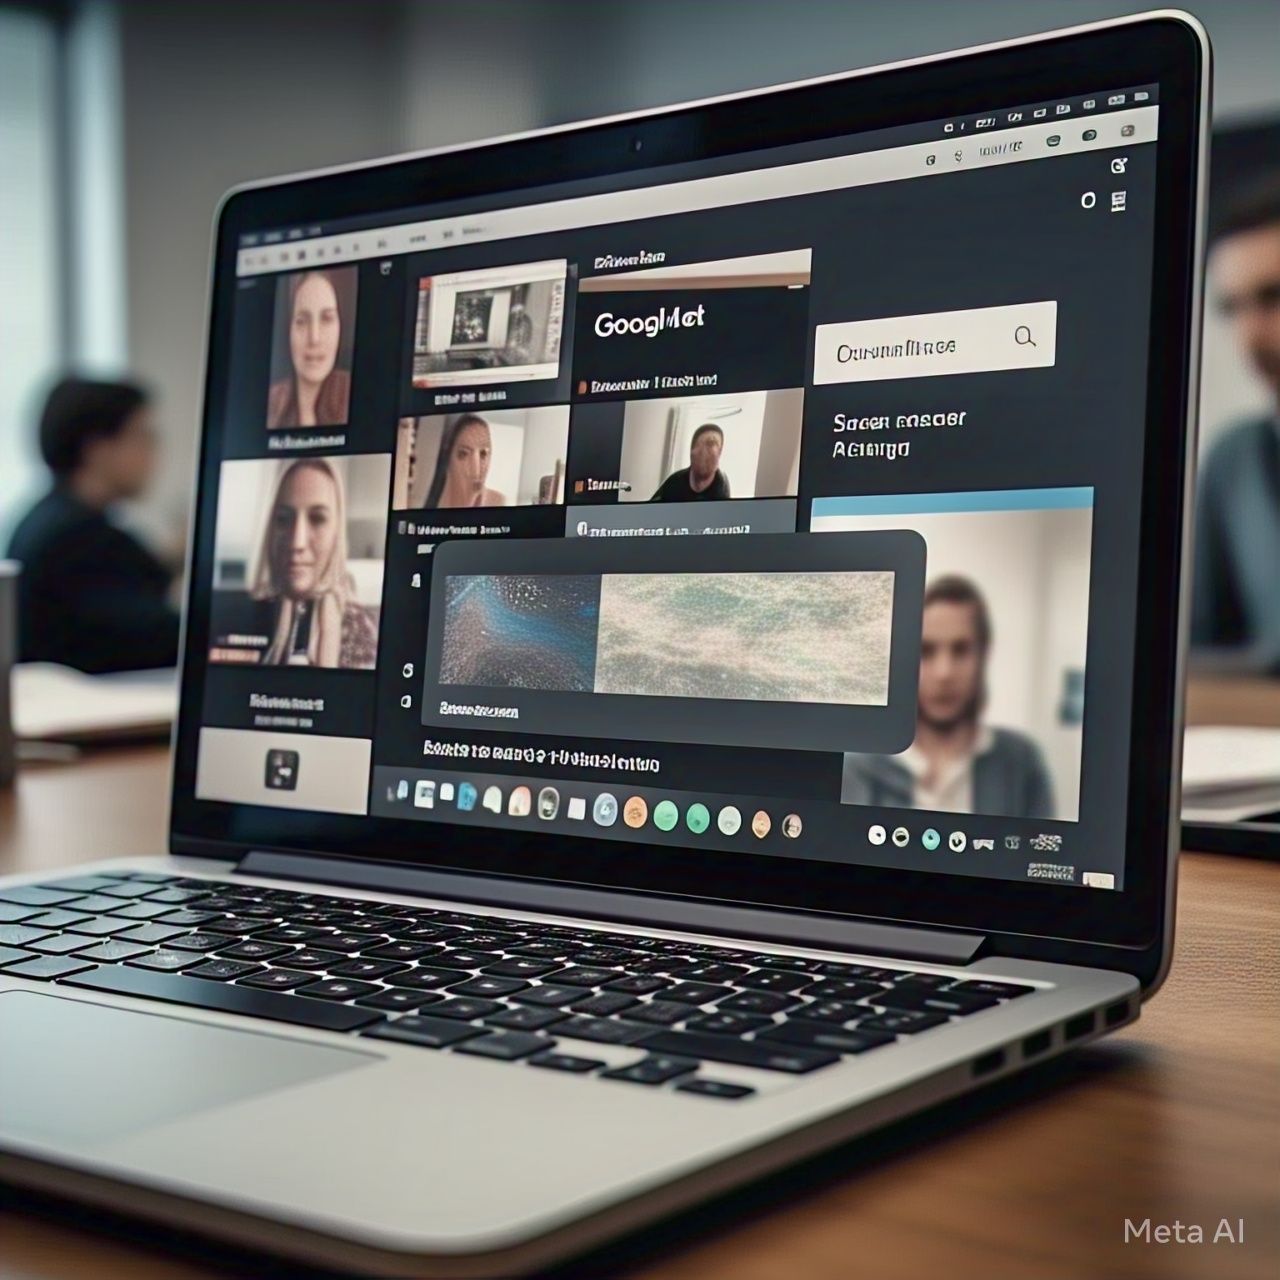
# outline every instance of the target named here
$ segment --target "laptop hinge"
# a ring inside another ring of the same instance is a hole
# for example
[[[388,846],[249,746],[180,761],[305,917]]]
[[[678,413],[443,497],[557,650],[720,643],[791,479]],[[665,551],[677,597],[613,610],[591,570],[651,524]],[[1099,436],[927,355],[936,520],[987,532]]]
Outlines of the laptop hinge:
[[[617,922],[883,956],[963,965],[975,959],[985,939],[980,935],[750,907],[740,907],[682,899],[452,873],[284,853],[249,852],[236,867],[237,874],[364,889]]]

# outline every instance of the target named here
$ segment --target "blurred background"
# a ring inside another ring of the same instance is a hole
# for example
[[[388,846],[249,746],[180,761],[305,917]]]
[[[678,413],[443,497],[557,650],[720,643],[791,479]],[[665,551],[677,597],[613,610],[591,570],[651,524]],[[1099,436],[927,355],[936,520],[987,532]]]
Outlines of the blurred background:
[[[137,378],[154,390],[162,455],[156,481],[127,516],[153,547],[176,557],[185,535],[199,412],[211,221],[218,199],[230,185],[252,179],[827,73],[1138,11],[1147,6],[1086,0],[901,0],[891,5],[853,0],[757,0],[696,4],[683,0],[470,0],[465,4],[415,0],[253,0],[82,0],[78,3],[0,2],[0,495],[0,548],[26,506],[48,486],[34,437],[41,404],[51,380],[66,371]],[[1280,156],[1280,6],[1273,0],[1202,0],[1187,5],[1207,26],[1216,47],[1217,182]],[[1219,319],[1211,315],[1207,339],[1202,430],[1206,443],[1231,422],[1269,410],[1268,390],[1250,372]]]

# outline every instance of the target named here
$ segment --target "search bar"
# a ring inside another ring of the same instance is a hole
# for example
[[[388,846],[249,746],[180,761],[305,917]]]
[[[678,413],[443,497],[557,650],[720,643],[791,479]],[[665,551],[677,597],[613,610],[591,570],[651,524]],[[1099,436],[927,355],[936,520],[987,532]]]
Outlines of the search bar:
[[[1039,302],[821,325],[815,331],[814,384],[825,384],[950,375],[1054,366],[1056,357],[1056,301]]]

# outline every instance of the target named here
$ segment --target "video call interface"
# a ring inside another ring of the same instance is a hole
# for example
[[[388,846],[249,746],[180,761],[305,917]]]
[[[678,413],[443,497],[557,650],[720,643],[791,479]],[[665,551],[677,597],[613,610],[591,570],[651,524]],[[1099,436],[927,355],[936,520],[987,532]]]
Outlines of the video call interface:
[[[1001,131],[873,150],[834,143],[625,179],[477,205],[475,239],[397,235],[397,227],[254,235],[239,254],[212,554],[206,683],[194,792],[199,800],[608,840],[785,857],[1123,890],[1128,733],[1144,415],[1157,110],[1152,89],[1069,100],[1068,111],[1008,112]]]

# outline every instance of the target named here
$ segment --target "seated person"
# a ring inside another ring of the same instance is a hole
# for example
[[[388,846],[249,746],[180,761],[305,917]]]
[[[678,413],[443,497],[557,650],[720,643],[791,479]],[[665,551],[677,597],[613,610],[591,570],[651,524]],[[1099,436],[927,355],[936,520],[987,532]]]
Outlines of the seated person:
[[[1280,674],[1280,173],[1242,197],[1220,225],[1211,261],[1211,280],[1243,351],[1269,389],[1272,399],[1270,411],[1226,431],[1209,450],[1200,471],[1195,546],[1192,637],[1197,665],[1227,671]]]
[[[986,666],[993,635],[987,603],[972,581],[948,575],[930,585],[924,596],[920,677],[915,741],[898,756],[846,753],[841,798],[843,803],[1021,817],[1054,817],[1054,803],[1049,775],[1038,747],[1027,737],[1012,730],[991,728],[980,721],[986,694]]]
[[[442,434],[434,475],[424,503],[425,508],[494,507],[507,505],[507,497],[500,492],[486,486],[492,459],[492,435],[488,422],[478,414],[464,413],[446,426]]]
[[[165,667],[177,664],[180,616],[168,601],[171,573],[139,541],[108,519],[112,505],[144,494],[154,467],[155,441],[147,393],[132,384],[65,379],[50,391],[39,426],[40,449],[53,477],[52,489],[22,518],[11,539],[8,556],[22,563],[18,609],[19,661],[52,661],[93,673]]]
[[[690,448],[690,467],[671,473],[653,495],[652,502],[683,502],[699,500],[727,500],[731,497],[728,479],[718,467],[724,444],[724,435],[719,426],[706,422],[695,430]]]
[[[348,551],[345,495],[339,474],[322,458],[295,461],[283,470],[268,514],[252,597],[267,609],[271,643],[262,660],[264,664],[373,669],[376,661],[378,631],[373,613],[354,599],[354,584],[347,567]]]

